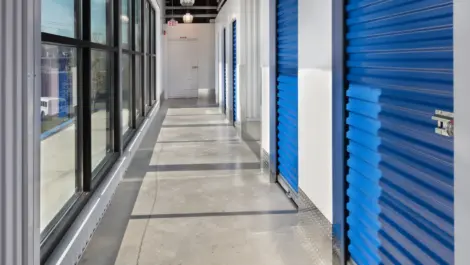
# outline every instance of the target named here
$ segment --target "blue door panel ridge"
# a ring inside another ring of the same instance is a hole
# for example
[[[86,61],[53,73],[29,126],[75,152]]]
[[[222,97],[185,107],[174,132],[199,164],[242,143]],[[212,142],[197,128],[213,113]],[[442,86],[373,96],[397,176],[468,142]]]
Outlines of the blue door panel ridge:
[[[287,183],[293,191],[298,192],[298,0],[279,0],[277,3],[277,103],[277,137],[278,173]]]
[[[226,101],[227,95],[226,97],[227,91],[227,74],[226,55],[226,30],[224,27],[223,32],[223,79],[224,77],[223,84],[223,104],[222,109],[223,107],[223,112],[226,113]]]
[[[454,264],[454,171],[453,138],[435,134],[436,122],[432,118],[436,110],[453,112],[453,2],[446,0],[405,0],[383,1],[348,0],[346,7],[346,24],[347,83],[346,92],[347,184],[348,235],[349,241],[348,250],[352,258],[358,265],[393,264]]]
[[[232,30],[233,36],[232,41],[232,70],[232,74],[233,80],[232,78],[233,84],[232,82],[233,94],[233,118],[234,124],[237,120],[237,99],[238,95],[237,90],[237,23],[235,19],[232,24]]]

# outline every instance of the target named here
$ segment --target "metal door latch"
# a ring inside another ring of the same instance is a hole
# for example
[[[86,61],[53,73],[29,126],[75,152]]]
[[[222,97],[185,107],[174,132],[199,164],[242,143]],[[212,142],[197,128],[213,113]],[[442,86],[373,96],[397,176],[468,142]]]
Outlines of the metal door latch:
[[[437,126],[435,129],[435,133],[445,136],[449,137],[453,137],[454,135],[454,114],[455,113],[438,110],[436,110],[434,116],[432,116],[432,119],[437,121]]]

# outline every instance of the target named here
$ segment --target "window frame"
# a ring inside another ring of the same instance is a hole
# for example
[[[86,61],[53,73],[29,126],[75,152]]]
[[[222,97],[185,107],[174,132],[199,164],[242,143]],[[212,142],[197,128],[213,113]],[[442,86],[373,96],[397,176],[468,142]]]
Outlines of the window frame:
[[[133,137],[145,118],[156,104],[156,88],[157,80],[156,71],[157,63],[156,59],[157,31],[156,10],[150,0],[127,0],[129,21],[128,45],[124,47],[122,41],[122,0],[109,0],[106,9],[107,15],[106,44],[92,42],[91,17],[92,0],[74,0],[75,28],[75,37],[73,38],[42,32],[41,37],[42,44],[72,47],[76,49],[77,71],[77,101],[76,124],[77,128],[76,141],[76,162],[75,193],[46,227],[40,237],[41,263],[45,262],[75,220],[94,192],[104,179]],[[96,169],[92,171],[92,119],[91,100],[92,75],[91,70],[92,62],[91,53],[92,49],[107,52],[108,81],[110,122],[108,139],[112,152],[107,154]],[[129,129],[122,135],[122,82],[121,73],[122,59],[124,54],[129,56],[130,70],[130,111]],[[136,38],[136,2],[140,1],[140,44]],[[136,72],[137,55],[140,59],[140,73]],[[140,114],[137,118],[136,104],[140,105]],[[136,93],[138,88],[141,96],[137,103]],[[145,20],[146,6],[148,7],[148,21]],[[136,87],[139,78],[141,86]]]

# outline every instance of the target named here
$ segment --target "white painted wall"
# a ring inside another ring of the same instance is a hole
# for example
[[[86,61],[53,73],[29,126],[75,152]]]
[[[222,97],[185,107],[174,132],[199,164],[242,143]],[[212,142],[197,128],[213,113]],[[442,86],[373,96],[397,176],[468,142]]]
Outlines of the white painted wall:
[[[275,27],[275,1],[267,0],[260,0],[259,16],[260,30],[259,38],[261,70],[261,95],[262,99],[261,110],[262,123],[261,127],[261,148],[269,154],[270,150],[270,142],[271,138],[270,133],[270,116],[271,106],[275,102],[270,102],[270,91],[271,87],[276,85],[275,80],[276,76],[275,68],[276,64],[275,57],[275,40],[276,36]]]
[[[163,83],[163,78],[164,72],[162,62],[163,46],[162,37],[163,39],[162,33],[162,29],[164,13],[163,14],[165,5],[164,0],[152,0],[151,2],[156,12],[156,33],[155,31],[156,37],[156,45],[157,59],[156,72],[155,72],[157,79],[156,88],[157,94],[156,92],[157,101],[159,101],[160,97],[164,90]]]
[[[299,114],[299,186],[326,217],[332,222],[332,0],[299,0]]]
[[[175,40],[183,38],[192,39],[197,39],[198,47],[194,52],[198,54],[198,88],[214,88],[215,80],[215,67],[214,63],[215,59],[215,44],[214,40],[215,36],[215,25],[206,23],[207,24],[179,24],[173,27],[163,26],[166,31],[166,35],[164,39],[165,45],[164,44],[165,49],[164,56],[164,65],[168,66],[170,61],[180,54],[170,54],[168,46],[171,42],[171,40]],[[168,90],[173,88],[168,87],[168,76],[179,74],[166,72],[165,77],[164,83]],[[164,97],[168,97],[168,91],[167,90]]]

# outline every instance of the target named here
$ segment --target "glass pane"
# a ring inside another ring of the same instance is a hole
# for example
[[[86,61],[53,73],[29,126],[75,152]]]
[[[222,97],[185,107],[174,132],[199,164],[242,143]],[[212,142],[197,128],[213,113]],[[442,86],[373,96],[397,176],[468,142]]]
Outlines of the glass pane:
[[[143,81],[143,95],[142,95],[144,102],[145,106],[148,106],[148,92],[149,84],[148,80],[149,74],[148,60],[148,56],[143,56],[144,63],[145,63],[143,71],[144,75],[143,76],[144,80]]]
[[[131,113],[131,105],[130,107],[131,99],[131,65],[130,56],[127,54],[123,54],[122,61],[123,72],[122,75],[122,131],[123,135],[130,127]]]
[[[109,63],[108,54],[106,51],[92,50],[91,57],[92,66],[91,71],[92,84],[91,91],[91,101],[92,115],[91,119],[92,159],[92,168],[93,170],[103,161],[107,154],[112,152],[111,135],[111,129],[112,127],[110,114],[112,98],[111,89],[109,83]]]
[[[108,40],[107,35],[107,28],[108,14],[109,16],[108,9],[108,5],[110,0],[91,0],[91,38],[92,42],[100,43],[103,44],[107,44]]]
[[[47,33],[68,37],[72,38],[76,37],[76,29],[77,23],[75,13],[75,0],[42,0],[41,5],[41,31]]]
[[[122,37],[122,40],[123,48],[128,49],[129,49],[129,41],[130,31],[129,33],[130,28],[129,25],[130,21],[129,16],[130,18],[129,1],[127,0],[122,0],[121,3],[121,8],[122,12],[121,17]]]
[[[151,56],[147,56],[148,77],[147,79],[148,81],[148,87],[146,97],[146,105],[151,105],[152,99],[151,92],[153,89],[152,79],[153,73],[153,68],[151,62],[152,59]]]
[[[135,0],[135,50],[137,51],[141,51],[141,22],[141,0]]]
[[[156,96],[157,84],[156,82],[157,78],[156,62],[156,58],[154,57],[152,57],[153,73],[153,78],[152,76],[153,83],[153,87],[154,89],[152,91],[152,98],[155,102],[156,100]]]
[[[41,116],[41,183],[40,228],[42,232],[76,192],[76,155],[77,151],[76,140],[77,128],[76,124],[77,102],[77,52],[75,48],[43,44],[42,48],[41,71],[41,102],[40,106]]]
[[[155,19],[155,14],[153,9],[151,9],[151,18],[150,22],[151,28],[150,34],[151,46],[151,51],[150,51],[153,55],[155,52],[155,30],[156,26]]]
[[[149,28],[149,15],[148,17],[149,11],[149,5],[147,1],[145,1],[145,8],[144,19],[145,23],[144,41],[144,51],[147,53],[149,53],[148,36]]]
[[[136,83],[135,88],[135,103],[136,117],[140,117],[142,110],[142,104],[141,100],[142,100],[141,96],[142,82],[142,73],[141,69],[142,67],[142,63],[141,56],[137,56],[135,57],[136,61],[135,78]]]

